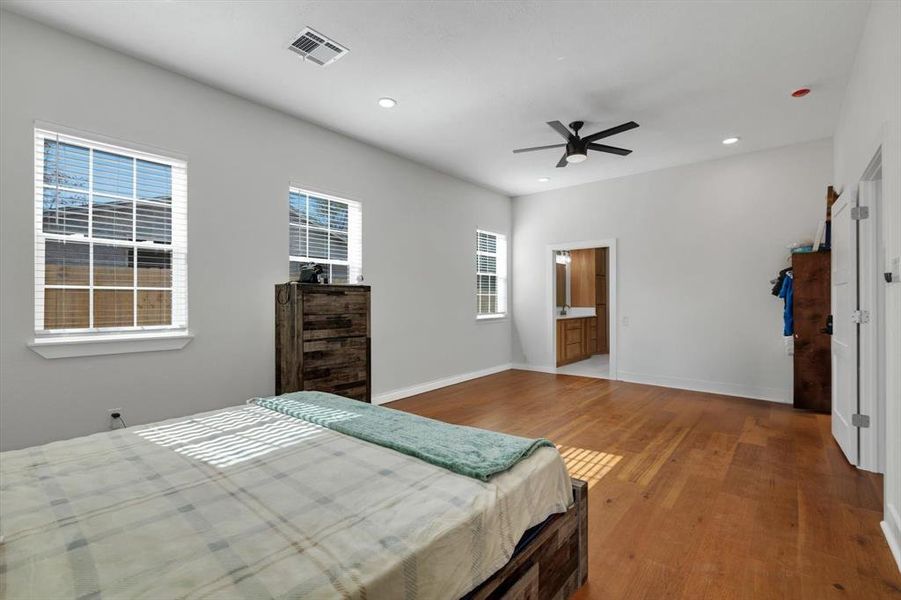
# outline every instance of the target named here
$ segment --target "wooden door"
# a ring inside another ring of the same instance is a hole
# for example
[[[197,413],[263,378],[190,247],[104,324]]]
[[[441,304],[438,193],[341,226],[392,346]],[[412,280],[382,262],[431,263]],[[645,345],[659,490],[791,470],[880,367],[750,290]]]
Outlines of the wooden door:
[[[594,307],[596,302],[596,293],[594,277],[596,269],[595,264],[595,249],[582,249],[571,251],[572,261],[570,265],[570,286],[571,306],[576,307]]]
[[[597,340],[596,346],[591,353],[595,354],[609,354],[608,309],[608,248],[597,248],[596,252],[595,269],[595,301]]]
[[[853,424],[852,419],[858,408],[858,325],[852,318],[857,307],[858,245],[857,221],[851,220],[851,209],[857,205],[857,190],[849,187],[832,206],[831,275],[831,308],[833,316],[833,334],[831,339],[832,369],[831,373],[832,383],[832,433],[851,465],[858,465],[859,430]]]
[[[598,330],[597,326],[598,320],[597,318],[586,318],[585,321],[586,344],[585,351],[586,357],[589,357],[597,352],[598,344]]]
[[[794,407],[825,412],[830,412],[831,398],[830,336],[823,331],[830,313],[830,254],[826,252],[795,254],[792,258],[793,275],[794,365]]]
[[[556,344],[556,365],[557,367],[561,366],[564,361],[565,328],[564,330],[565,320],[558,320],[555,322]]]
[[[583,319],[577,318],[565,320],[565,344],[564,359],[568,362],[579,360],[584,354],[584,342]]]

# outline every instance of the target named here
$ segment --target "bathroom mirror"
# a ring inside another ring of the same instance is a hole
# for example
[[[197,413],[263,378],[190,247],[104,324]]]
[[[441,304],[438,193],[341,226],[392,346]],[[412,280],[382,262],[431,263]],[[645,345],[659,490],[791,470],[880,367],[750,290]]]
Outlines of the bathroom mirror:
[[[556,300],[555,304],[558,311],[565,305],[571,305],[570,287],[571,275],[570,269],[571,261],[571,257],[569,251],[555,251],[555,288]]]

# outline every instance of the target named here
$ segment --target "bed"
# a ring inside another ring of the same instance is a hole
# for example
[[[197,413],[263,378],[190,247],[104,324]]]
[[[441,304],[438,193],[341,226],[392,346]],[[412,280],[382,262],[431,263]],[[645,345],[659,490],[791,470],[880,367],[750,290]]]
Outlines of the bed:
[[[584,483],[570,480],[557,450],[543,446],[508,470],[483,481],[457,474],[414,457],[258,405],[247,405],[0,454],[0,595],[11,598],[471,598],[566,598],[587,579],[587,500]]]

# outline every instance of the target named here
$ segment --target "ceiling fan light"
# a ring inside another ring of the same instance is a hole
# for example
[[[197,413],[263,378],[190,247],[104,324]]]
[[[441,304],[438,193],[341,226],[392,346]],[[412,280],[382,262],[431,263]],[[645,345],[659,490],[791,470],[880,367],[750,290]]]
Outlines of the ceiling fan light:
[[[587,154],[583,153],[575,153],[567,154],[566,161],[573,164],[580,163],[587,159]]]

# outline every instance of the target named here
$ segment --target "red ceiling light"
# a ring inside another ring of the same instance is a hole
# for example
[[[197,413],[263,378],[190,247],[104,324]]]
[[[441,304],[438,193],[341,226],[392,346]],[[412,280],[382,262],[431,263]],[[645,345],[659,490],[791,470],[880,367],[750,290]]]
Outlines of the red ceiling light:
[[[808,88],[799,88],[791,93],[792,98],[801,98],[806,96],[812,91]]]

